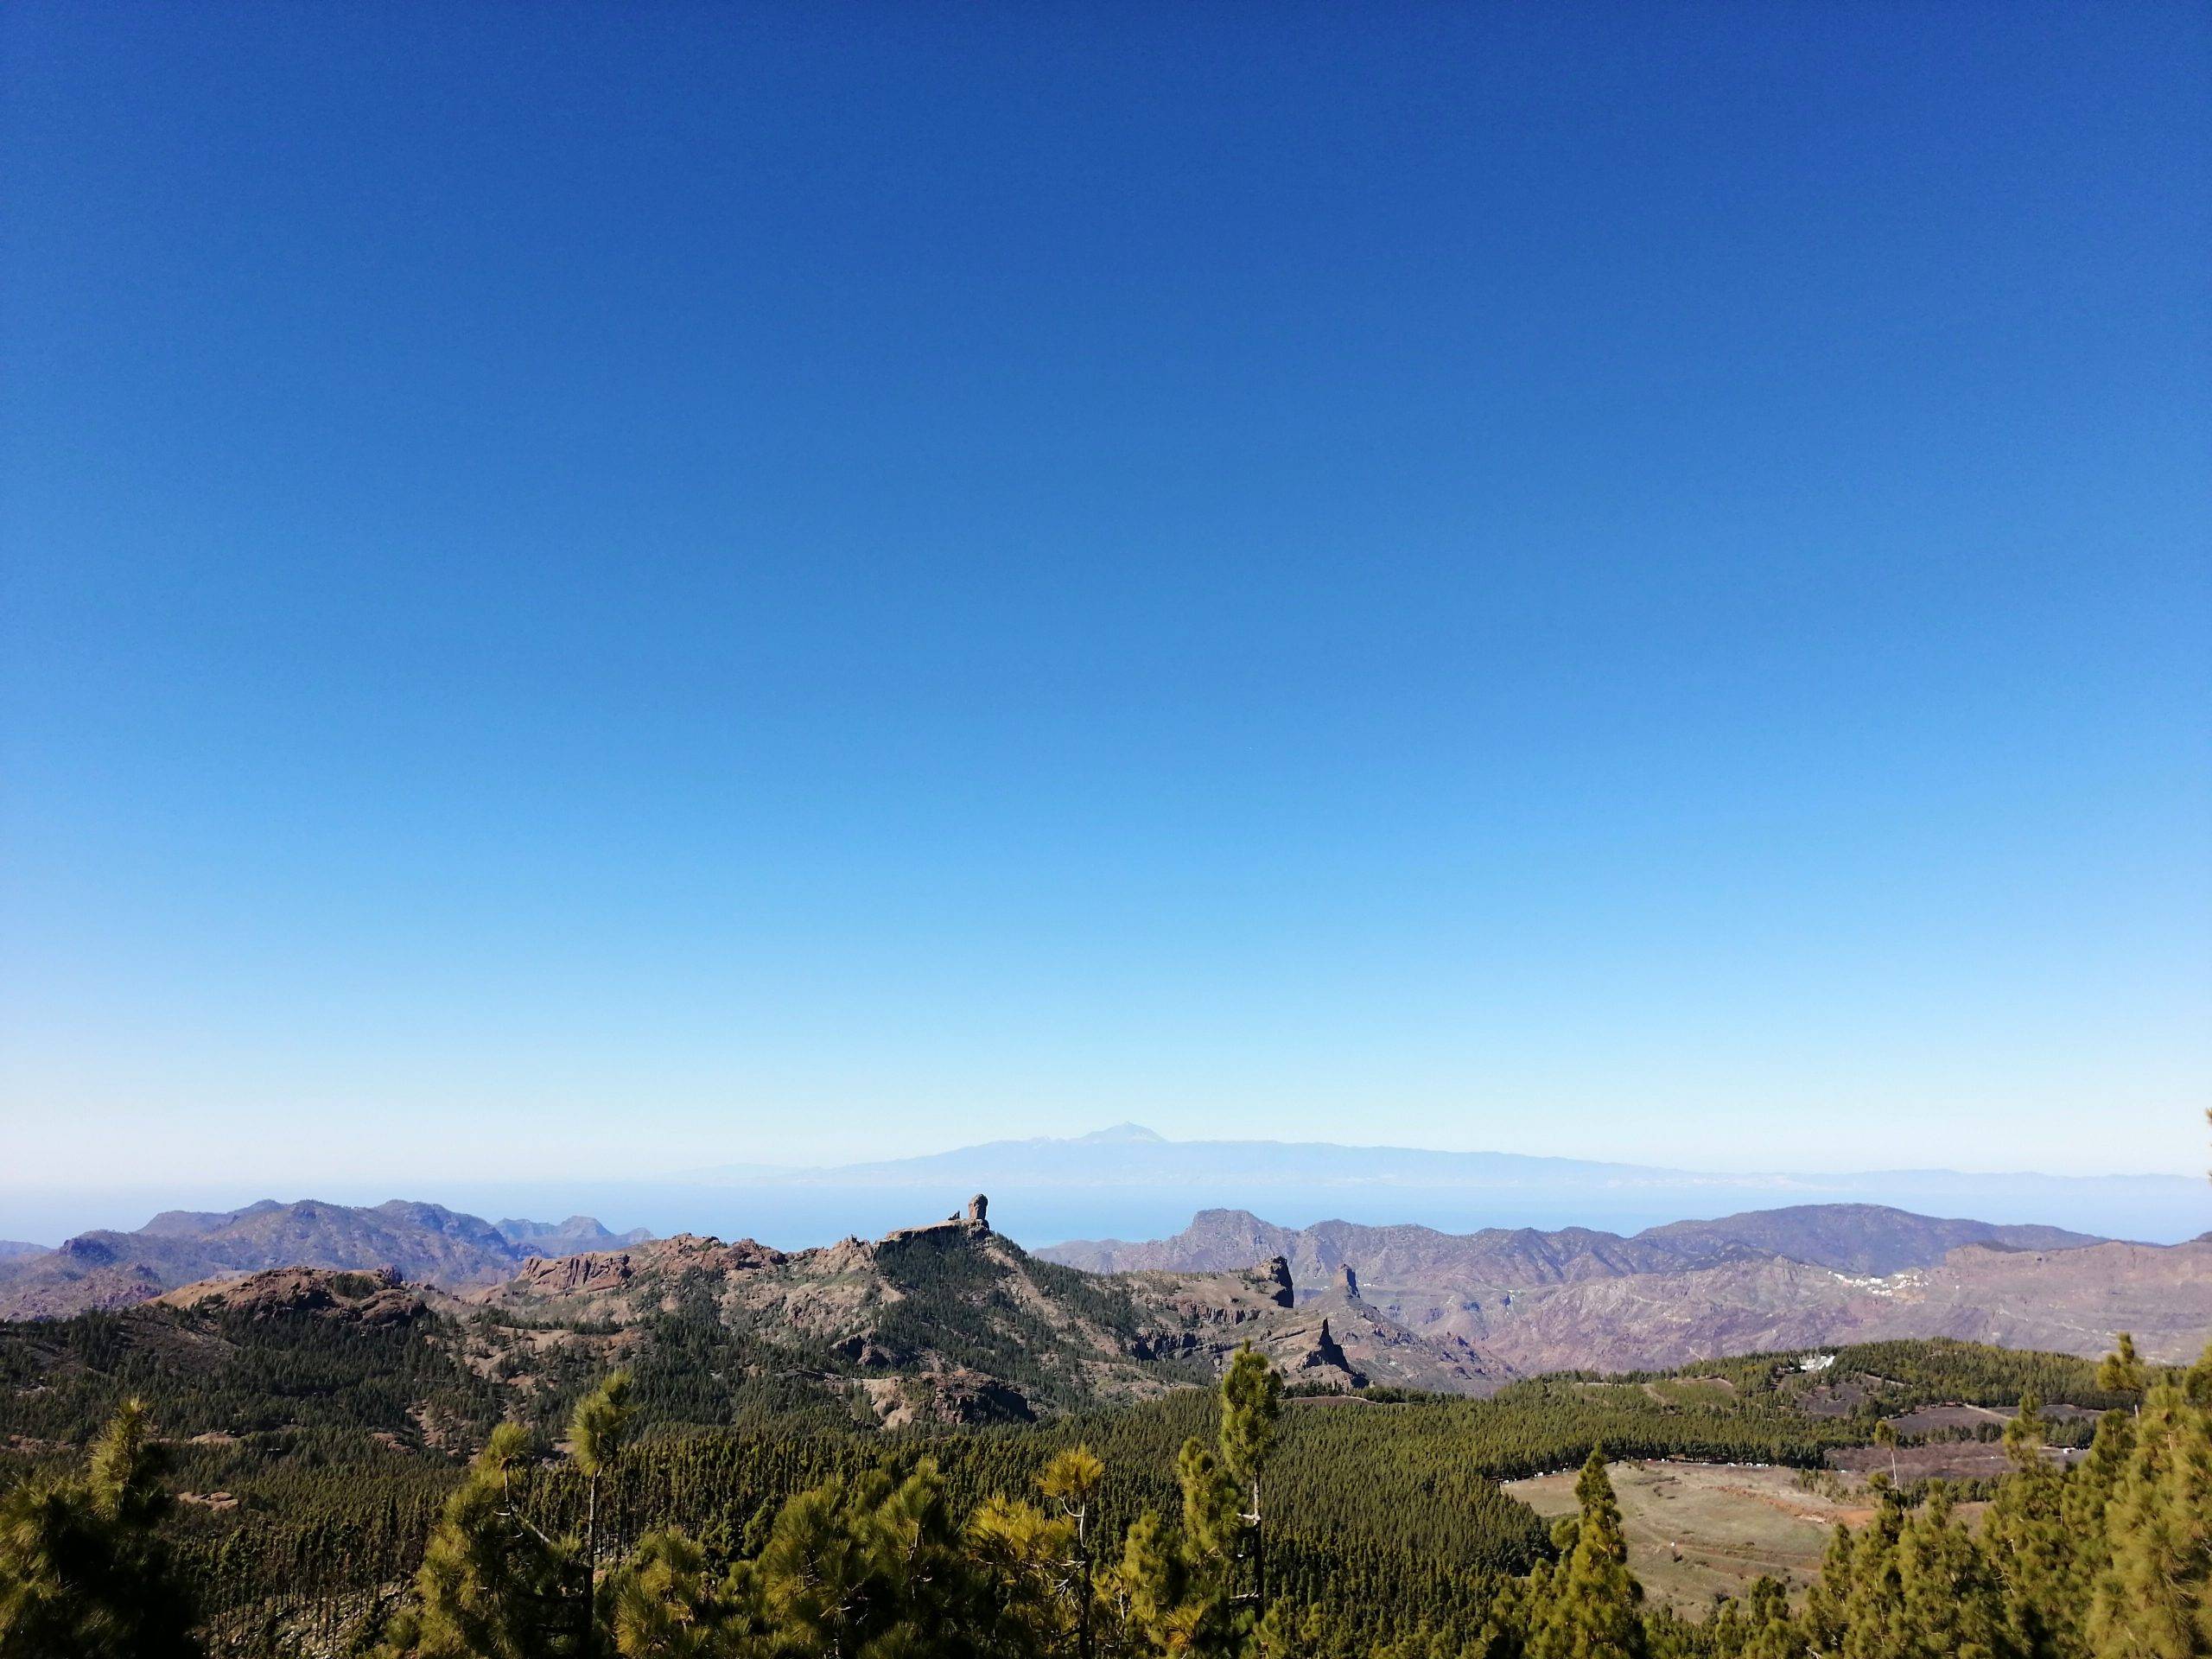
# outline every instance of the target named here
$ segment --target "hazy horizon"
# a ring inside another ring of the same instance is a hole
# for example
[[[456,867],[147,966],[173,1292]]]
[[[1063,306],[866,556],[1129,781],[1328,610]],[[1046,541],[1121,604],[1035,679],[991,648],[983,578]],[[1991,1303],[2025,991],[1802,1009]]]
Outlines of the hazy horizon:
[[[97,1227],[130,1231],[162,1210],[231,1211],[263,1200],[372,1205],[392,1198],[435,1203],[493,1220],[513,1215],[548,1221],[587,1213],[619,1232],[632,1226],[752,1236],[787,1249],[931,1220],[982,1187],[1003,1230],[1035,1245],[1083,1236],[1153,1236],[1177,1231],[1200,1209],[1245,1209],[1286,1226],[1333,1219],[1468,1231],[1492,1226],[1590,1226],[1624,1233],[1671,1221],[1810,1204],[1875,1203],[1920,1213],[2003,1223],[2037,1223],[2155,1243],[2174,1243],[2212,1230],[2212,1186],[2200,1177],[1927,1170],[1725,1172],[1649,1168],[1608,1177],[1514,1169],[1484,1179],[1414,1164],[1383,1174],[1329,1171],[1325,1160],[1292,1160],[1268,1169],[1232,1157],[1225,1166],[1190,1160],[1136,1173],[1071,1161],[1055,1177],[988,1156],[1009,1147],[1078,1147],[1129,1125],[1071,1139],[1038,1138],[938,1150],[864,1177],[858,1164],[787,1171],[785,1179],[706,1167],[644,1179],[581,1175],[532,1180],[416,1171],[383,1179],[357,1173],[322,1181],[257,1187],[235,1174],[224,1182],[93,1187],[0,1185],[0,1236],[48,1244]],[[1213,1143],[1347,1154],[1420,1150],[1287,1142]]]

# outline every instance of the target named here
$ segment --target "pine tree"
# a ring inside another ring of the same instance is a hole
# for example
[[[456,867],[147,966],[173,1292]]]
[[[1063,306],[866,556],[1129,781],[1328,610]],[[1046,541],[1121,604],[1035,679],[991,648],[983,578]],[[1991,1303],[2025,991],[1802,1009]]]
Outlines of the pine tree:
[[[193,1610],[156,1529],[173,1502],[159,1479],[166,1465],[144,1404],[135,1398],[126,1401],[100,1434],[85,1478],[30,1481],[15,1489],[0,1503],[0,1654],[33,1656],[39,1659],[186,1659],[201,1650],[192,1632]]]
[[[2034,1395],[2029,1395],[2005,1431],[2005,1442],[2011,1467],[1987,1512],[1983,1535],[1989,1557],[1999,1576],[2009,1644],[2024,1659],[2082,1659],[2079,1630],[2081,1602],[2073,1592],[2069,1567],[2072,1548],[2066,1530],[2064,1506],[2068,1481],[2064,1471],[2044,1454],[2045,1422]]]
[[[733,1639],[724,1624],[728,1611],[708,1581],[706,1555],[696,1543],[679,1532],[658,1529],[646,1534],[630,1559],[607,1580],[605,1598],[613,1647],[620,1659],[718,1659],[732,1651]]]
[[[1949,1491],[1942,1481],[1931,1482],[1925,1503],[1903,1531],[1898,1553],[1898,1575],[1902,1591],[1899,1659],[1996,1659],[2010,1650],[1999,1589],[1983,1554],[1956,1516]]]
[[[968,1522],[968,1548],[989,1586],[990,1599],[1026,1649],[1039,1656],[1067,1653],[1079,1647],[1087,1629],[1090,1586],[1078,1568],[1074,1523],[1065,1516],[1050,1515],[1030,1503],[995,1496],[985,1500]]]
[[[1738,1650],[1742,1659],[1799,1659],[1809,1648],[1790,1609],[1786,1586],[1770,1576],[1761,1575],[1751,1586],[1745,1600],[1745,1637]]]
[[[2123,1332],[2117,1334],[2115,1351],[2105,1357],[2097,1373],[2096,1384],[2101,1390],[2125,1396],[2138,1402],[2146,1389],[2146,1376],[2130,1333]]]
[[[779,1511],[762,1554],[733,1576],[739,1651],[772,1655],[842,1655],[857,1659],[955,1653],[987,1654],[1004,1649],[1002,1623],[946,1509],[944,1478],[926,1459],[902,1482],[879,1471],[831,1482],[794,1498]]]
[[[1643,1630],[1637,1613],[1642,1590],[1628,1571],[1620,1516],[1600,1448],[1593,1446],[1575,1485],[1579,1508],[1568,1554],[1553,1579],[1541,1623],[1534,1629],[1528,1649],[1529,1659],[1639,1659],[1644,1651]]]
[[[1850,1529],[1838,1525],[1832,1533],[1824,1553],[1821,1571],[1808,1592],[1800,1619],[1807,1650],[1823,1655],[1840,1654],[1847,1630],[1846,1611],[1853,1586],[1857,1542]]]
[[[1250,1509],[1240,1516],[1246,1532],[1245,1542],[1252,1564],[1252,1602],[1262,1614],[1266,1610],[1267,1586],[1262,1500],[1262,1471],[1279,1444],[1282,1380],[1272,1364],[1248,1342],[1241,1346],[1223,1377],[1220,1392],[1222,1459],[1230,1477],[1249,1493]]]
[[[634,1410],[630,1402],[631,1378],[627,1370],[613,1371],[577,1403],[569,1424],[569,1459],[587,1481],[586,1516],[581,1558],[581,1582],[577,1595],[580,1649],[588,1654],[596,1647],[594,1619],[595,1586],[600,1550],[599,1503],[602,1477],[619,1456],[628,1433]]]
[[[1236,1611],[1235,1591],[1238,1553],[1254,1522],[1241,1507],[1240,1485],[1249,1480],[1256,1496],[1258,1474],[1274,1446],[1281,1399],[1279,1377],[1249,1344],[1232,1363],[1221,1389],[1222,1434],[1238,1461],[1236,1465],[1194,1437],[1185,1441],[1177,1459],[1177,1475],[1181,1497],[1181,1526],[1173,1529],[1147,1510],[1128,1533],[1116,1581],[1132,1629],[1147,1651],[1166,1655],[1211,1656],[1236,1653],[1256,1625],[1264,1625],[1272,1642],[1282,1640],[1282,1621],[1266,1626],[1265,1615]]]
[[[1889,1452],[1890,1475],[1892,1484],[1897,1484],[1899,1477],[1897,1453],[1898,1439],[1894,1425],[1885,1419],[1875,1422],[1872,1432],[1872,1442],[1878,1447],[1885,1449]]]
[[[1047,1501],[1056,1504],[1069,1530],[1070,1550],[1065,1563],[1068,1576],[1066,1593],[1075,1603],[1076,1649],[1079,1659],[1094,1659],[1093,1624],[1096,1593],[1092,1516],[1103,1485],[1104,1464],[1084,1444],[1057,1453],[1039,1477],[1039,1490]]]
[[[2069,1471],[2061,1497],[2062,1526],[2070,1548],[2064,1570],[2064,1600],[2079,1619],[2091,1605],[2111,1562],[2110,1509],[2133,1459],[2136,1441],[2136,1421],[2122,1409],[2107,1410],[2101,1418],[2087,1456]]]
[[[1846,1659],[1891,1659],[1909,1650],[1910,1637],[1905,1626],[1899,1548],[1906,1517],[1901,1493],[1878,1471],[1871,1483],[1878,1493],[1879,1507],[1874,1518],[1853,1536],[1849,1570],[1849,1589],[1840,1608],[1840,1652]]]
[[[449,1499],[416,1575],[416,1604],[395,1619],[383,1650],[387,1659],[557,1659],[577,1651],[573,1583],[577,1563],[572,1554],[532,1523],[523,1512],[517,1487],[525,1478],[531,1442],[526,1430],[516,1423],[497,1427]]]
[[[2185,1382],[2166,1382],[2147,1391],[2128,1467],[2107,1510],[2107,1565],[2098,1584],[2088,1621],[2090,1644],[2096,1659],[2198,1659],[2212,1651],[2212,1414],[2190,1400]]]

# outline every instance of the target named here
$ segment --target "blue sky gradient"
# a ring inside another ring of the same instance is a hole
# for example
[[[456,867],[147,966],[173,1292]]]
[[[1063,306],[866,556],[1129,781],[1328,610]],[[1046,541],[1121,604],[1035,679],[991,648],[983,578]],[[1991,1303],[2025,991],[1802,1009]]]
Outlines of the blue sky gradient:
[[[1962,7],[86,6],[21,0],[0,11],[0,1090],[16,1182],[366,1179],[432,1197],[435,1175],[652,1174],[734,1160],[832,1162],[1139,1118],[1166,1133],[1501,1148],[1712,1168],[2200,1169],[2212,1054],[2212,14],[2201,6]]]

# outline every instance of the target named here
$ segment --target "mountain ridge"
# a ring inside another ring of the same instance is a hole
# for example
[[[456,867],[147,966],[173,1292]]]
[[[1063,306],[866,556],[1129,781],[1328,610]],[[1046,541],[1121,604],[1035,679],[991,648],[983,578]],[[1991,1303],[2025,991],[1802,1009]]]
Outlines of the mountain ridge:
[[[1891,1206],[1851,1204],[1787,1206],[1660,1224],[1629,1236],[1585,1227],[1485,1229],[1459,1235],[1412,1224],[1378,1226],[1332,1219],[1300,1229],[1280,1228],[1244,1209],[1200,1210],[1185,1233],[1160,1241],[1071,1240],[1040,1250],[1048,1259],[1093,1271],[1217,1262],[1256,1243],[1304,1267],[1314,1280],[1334,1274],[1355,1252],[1386,1264],[1361,1271],[1387,1275],[1391,1261],[1409,1252],[1455,1260],[1471,1284],[1510,1289],[1576,1278],[1718,1265],[1751,1250],[1835,1269],[1882,1274],[1936,1263],[1951,1249],[1967,1243],[2000,1243],[2021,1249],[2068,1249],[2110,1241],[2100,1236],[2054,1227],[1922,1216]]]
[[[397,1269],[404,1278],[452,1289],[486,1285],[508,1276],[531,1255],[613,1246],[635,1235],[613,1235],[587,1217],[559,1224],[512,1224],[541,1230],[547,1249],[512,1237],[483,1218],[434,1204],[394,1199],[372,1206],[351,1206],[305,1198],[289,1203],[265,1199],[228,1211],[164,1211],[136,1230],[97,1230],[75,1235],[52,1251],[0,1260],[0,1319],[50,1318],[85,1310],[129,1306],[197,1281],[224,1275],[283,1268]]]
[[[1413,1226],[1374,1228],[1336,1221],[1287,1230],[1243,1211],[1203,1211],[1183,1233],[1161,1241],[1071,1241],[1041,1254],[1086,1271],[1210,1270],[1255,1248],[1287,1259],[1301,1287],[1319,1287],[1350,1269],[1376,1306],[1426,1342],[1459,1339],[1516,1371],[1663,1369],[1723,1353],[1940,1335],[2088,1355],[2101,1354],[2122,1328],[2159,1358],[2186,1359],[2212,1337],[2212,1241],[2153,1246],[2036,1228],[1924,1217],[1875,1206],[1797,1206],[1660,1226],[1630,1237],[1589,1230],[1489,1230],[1461,1236]]]

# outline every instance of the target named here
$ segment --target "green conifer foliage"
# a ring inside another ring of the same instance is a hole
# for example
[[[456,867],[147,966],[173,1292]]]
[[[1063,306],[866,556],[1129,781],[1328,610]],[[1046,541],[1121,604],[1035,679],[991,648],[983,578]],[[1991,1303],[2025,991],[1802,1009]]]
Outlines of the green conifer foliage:
[[[2115,1350],[2101,1363],[2097,1376],[2098,1387],[2108,1392],[2139,1398],[2146,1389],[2146,1372],[2136,1350],[2131,1332],[2121,1332],[2117,1335]]]
[[[600,1497],[602,1478],[620,1455],[632,1425],[631,1377],[627,1370],[619,1370],[608,1375],[577,1403],[569,1424],[569,1461],[586,1479],[587,1497],[577,1596],[578,1641],[581,1650],[590,1653],[598,1646],[594,1623],[595,1586],[601,1548]]]
[[[1948,1490],[1938,1481],[1902,1534],[1898,1554],[1902,1599],[1900,1659],[1996,1659],[2012,1652],[1999,1586],[1986,1558],[1958,1519]]]
[[[2090,1606],[2110,1564],[2109,1509],[2134,1454],[2137,1424],[2128,1413],[2115,1409],[2102,1414],[2087,1456],[2069,1471],[2061,1497],[2062,1529],[2070,1548],[2065,1568],[2063,1598],[2078,1629],[2083,1613]]]
[[[16,1486],[0,1503],[0,1654],[29,1659],[186,1659],[201,1650],[191,1634],[192,1608],[157,1529],[172,1502],[160,1481],[166,1459],[152,1437],[151,1419],[142,1402],[127,1400],[101,1433],[85,1478],[38,1479]]]
[[[1548,1602],[1527,1647],[1529,1659],[1639,1659],[1644,1651],[1643,1628],[1637,1611],[1642,1592],[1628,1571],[1620,1516],[1600,1448],[1593,1447],[1577,1481],[1578,1511],[1571,1547],[1560,1570],[1553,1575]]]
[[[2045,1422],[2031,1394],[2005,1430],[2005,1440],[2011,1471],[1989,1509],[1983,1534],[1990,1560],[1999,1579],[2008,1643],[2019,1659],[2082,1659],[2077,1606],[2069,1579],[2069,1547],[2063,1510],[2068,1481],[2064,1471],[2044,1454]]]
[[[2149,1389],[2137,1427],[2133,1452],[2107,1511],[2107,1564],[2098,1582],[2088,1624],[2091,1650],[2098,1659],[2196,1659],[2212,1652],[2212,1414],[2190,1401],[2186,1381],[2176,1380]]]
[[[574,1604],[575,1555],[536,1527],[523,1511],[521,1489],[528,1481],[531,1440],[520,1425],[504,1424],[496,1428],[447,1503],[416,1575],[416,1604],[396,1619],[383,1651],[388,1659],[557,1659],[577,1650]]]
[[[1904,1626],[1903,1580],[1898,1554],[1907,1513],[1900,1493],[1878,1473],[1874,1481],[1882,1499],[1876,1516],[1854,1537],[1850,1565],[1849,1589],[1841,1606],[1841,1653],[1845,1659],[1893,1659],[1908,1649],[1909,1637]]]
[[[1268,1593],[1262,1486],[1262,1471],[1279,1445],[1282,1395],[1281,1376],[1273,1365],[1248,1343],[1242,1346],[1227,1369],[1221,1383],[1221,1443],[1223,1461],[1230,1477],[1249,1494],[1249,1507],[1240,1517],[1246,1534],[1241,1544],[1251,1564],[1251,1600],[1258,1611],[1264,1614]]]
[[[716,1587],[710,1583],[705,1553],[695,1541],[673,1530],[657,1529],[645,1535],[631,1559],[608,1580],[603,1599],[615,1652],[623,1659],[721,1659],[734,1651],[735,1636],[728,1627],[728,1611]]]

